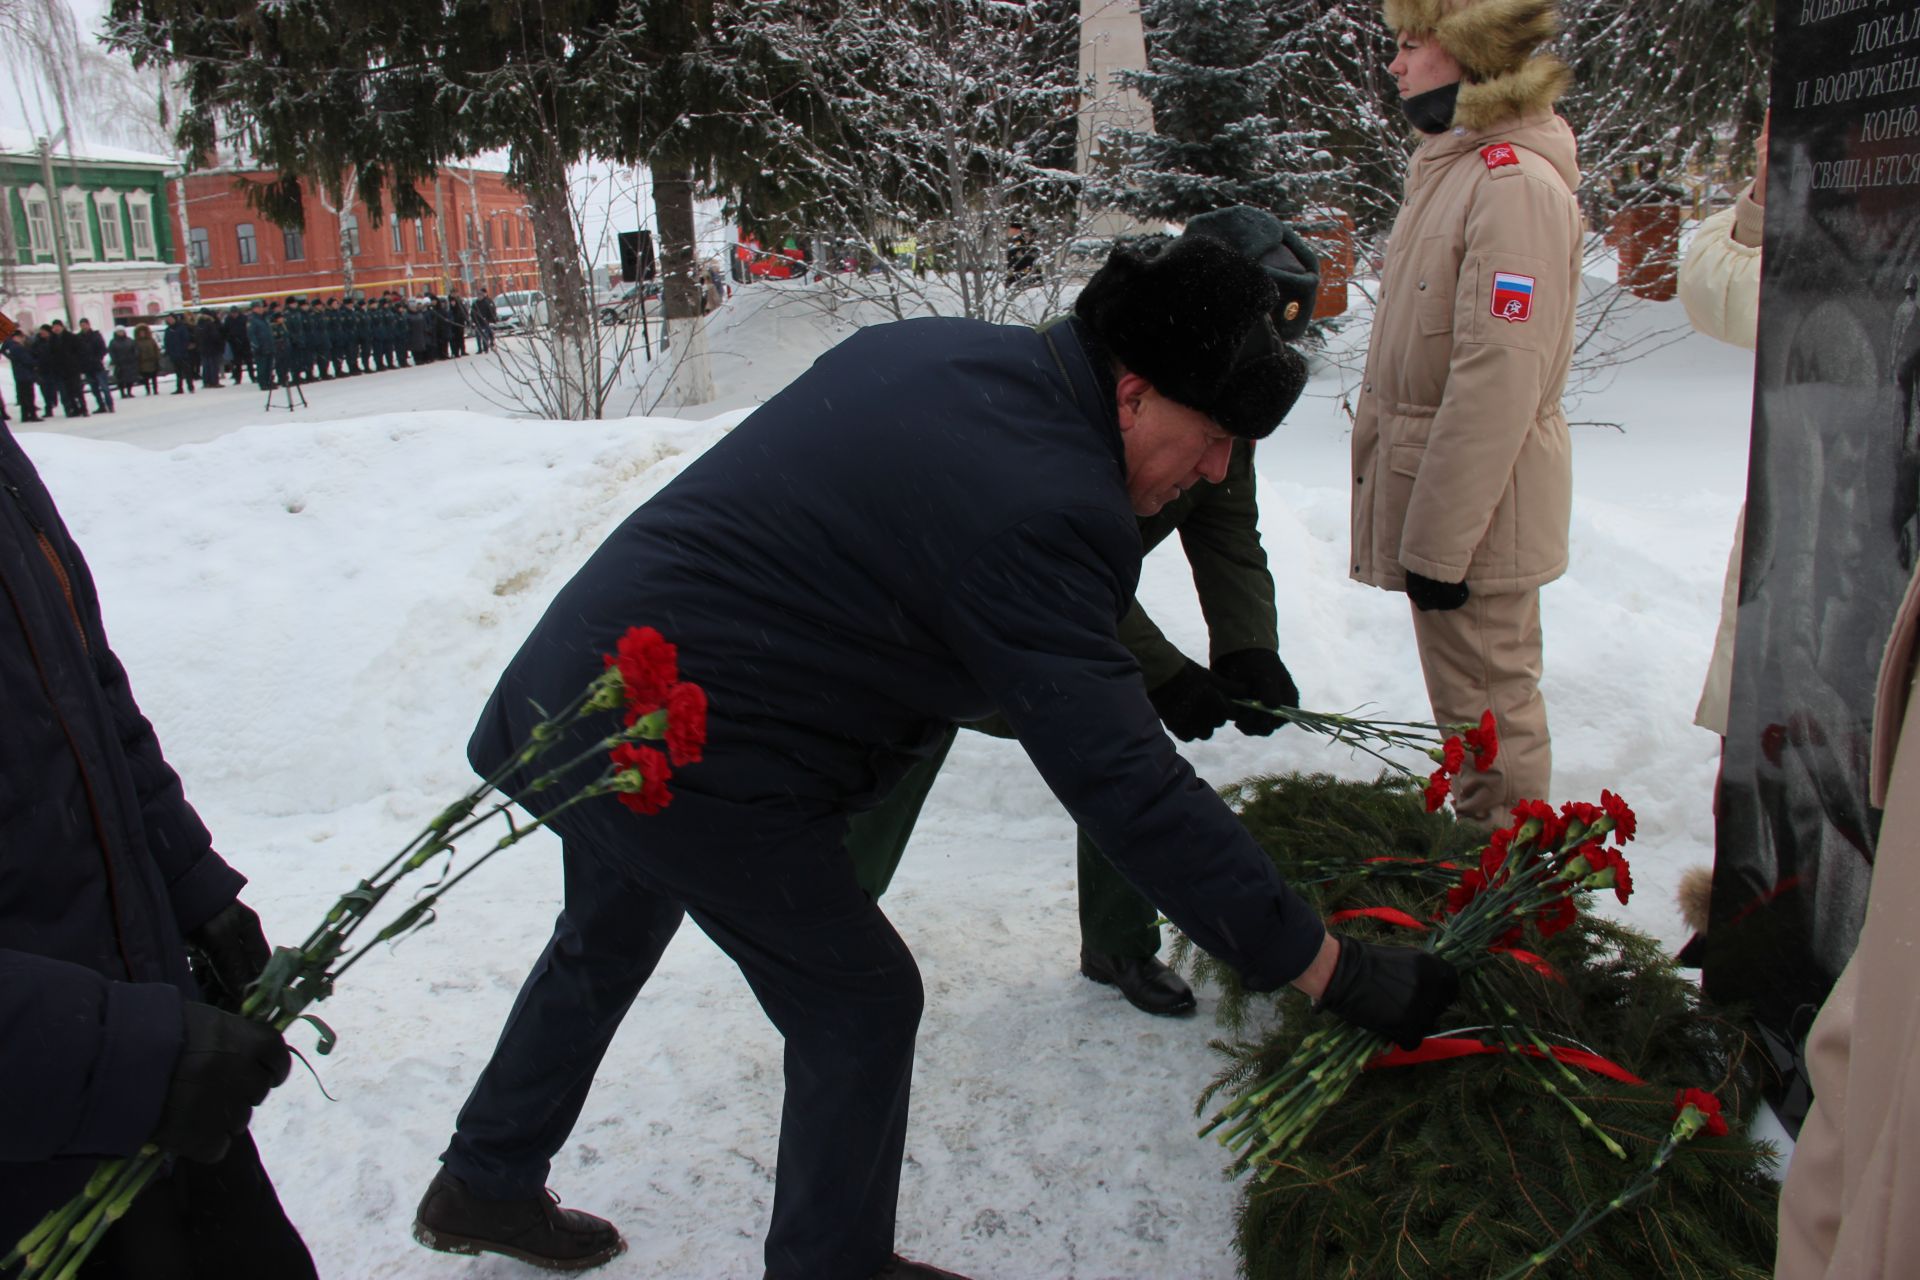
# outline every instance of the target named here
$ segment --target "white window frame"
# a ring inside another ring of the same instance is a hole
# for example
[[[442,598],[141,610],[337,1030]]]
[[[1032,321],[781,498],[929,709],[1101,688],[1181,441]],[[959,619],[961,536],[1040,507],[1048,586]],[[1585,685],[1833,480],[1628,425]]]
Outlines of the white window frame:
[[[51,208],[45,188],[37,183],[22,189],[21,194],[28,227],[29,240],[27,252],[34,257],[54,257],[54,226]]]
[[[205,227],[188,227],[187,232],[187,262],[197,270],[208,270],[211,265],[211,242],[210,229]]]
[[[78,261],[84,260],[91,261],[97,257],[90,219],[87,215],[87,194],[80,188],[76,186],[62,189],[61,195],[62,215],[65,219],[68,253],[71,260]]]
[[[346,257],[353,258],[361,258],[363,250],[357,214],[350,211],[340,214],[340,241]]]
[[[152,194],[143,190],[127,193],[125,197],[131,233],[131,253],[134,258],[146,260],[157,259],[158,253],[152,214]]]
[[[121,213],[121,198],[119,193],[110,189],[100,189],[91,194],[100,228],[102,256],[107,260],[124,260],[127,256],[125,229]]]
[[[234,228],[237,265],[250,266],[259,264],[259,239],[256,224],[250,222],[236,223]]]

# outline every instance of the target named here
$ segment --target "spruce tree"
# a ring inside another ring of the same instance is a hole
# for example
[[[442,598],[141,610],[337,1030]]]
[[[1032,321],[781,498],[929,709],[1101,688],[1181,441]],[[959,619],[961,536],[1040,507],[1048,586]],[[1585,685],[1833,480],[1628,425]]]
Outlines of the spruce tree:
[[[1300,210],[1336,166],[1318,122],[1304,121],[1291,127],[1269,114],[1269,100],[1287,92],[1294,68],[1271,0],[1147,0],[1141,11],[1147,30],[1148,70],[1122,74],[1122,80],[1145,96],[1153,109],[1153,131],[1111,130],[1104,142],[1122,156],[1115,171],[1098,190],[1106,200],[1142,217],[1178,221],[1232,204],[1251,204],[1287,218]]]
[[[176,129],[185,150],[207,156],[224,137],[244,136],[254,157],[280,174],[278,182],[251,185],[248,194],[263,214],[285,226],[300,224],[302,179],[338,196],[348,176],[376,225],[389,207],[401,217],[420,215],[438,167],[485,151],[506,150],[512,180],[526,196],[555,332],[581,364],[594,359],[587,289],[567,182],[568,167],[585,157],[657,167],[669,194],[713,155],[745,152],[748,125],[703,97],[702,57],[714,20],[708,0],[289,0],[267,7],[250,0],[113,0],[108,38],[137,61],[176,69],[188,97]],[[691,213],[667,199],[662,238],[670,307],[685,315],[692,289]],[[579,370],[579,415],[595,413],[584,389],[596,380]]]

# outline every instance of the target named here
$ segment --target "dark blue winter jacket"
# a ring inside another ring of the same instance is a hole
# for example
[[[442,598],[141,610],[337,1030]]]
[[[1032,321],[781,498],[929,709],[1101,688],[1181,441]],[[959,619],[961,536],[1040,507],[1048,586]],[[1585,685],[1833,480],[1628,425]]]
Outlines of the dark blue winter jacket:
[[[181,1002],[196,995],[182,938],[234,899],[245,880],[215,854],[108,644],[92,579],[39,477],[10,432],[0,427],[0,1029],[0,1241],[6,1245],[82,1183],[97,1157],[132,1153],[151,1134],[182,1038]]]
[[[0,352],[11,364],[16,384],[38,382],[38,358],[26,340],[0,343]]]
[[[164,352],[177,371],[183,369],[193,358],[196,349],[194,329],[184,322],[179,324],[168,324],[163,332],[162,345]]]
[[[1075,321],[1044,332],[955,319],[920,319],[864,329],[829,352],[630,516],[562,590],[503,676],[470,743],[470,759],[486,775],[508,760],[537,717],[530,704],[563,707],[593,677],[627,625],[653,625],[678,646],[681,672],[710,695],[710,736],[704,761],[676,772],[672,785],[726,802],[757,823],[784,811],[795,829],[813,831],[873,802],[952,725],[1003,712],[1048,785],[1118,869],[1200,945],[1238,967],[1255,989],[1272,989],[1300,974],[1318,951],[1324,930],[1217,795],[1174,751],[1115,626],[1134,595],[1143,550],[1129,503],[1111,373]]]

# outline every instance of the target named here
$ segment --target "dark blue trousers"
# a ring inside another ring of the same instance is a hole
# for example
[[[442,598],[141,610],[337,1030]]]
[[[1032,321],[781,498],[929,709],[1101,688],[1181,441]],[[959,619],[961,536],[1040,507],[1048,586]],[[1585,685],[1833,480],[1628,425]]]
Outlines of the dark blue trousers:
[[[844,818],[774,819],[761,812],[682,791],[660,815],[633,816],[610,799],[589,802],[561,816],[566,898],[551,938],[518,995],[496,1049],[461,1114],[443,1162],[485,1198],[539,1195],[553,1158],[575,1125],[602,1057],[628,1009],[686,915],[737,963],[767,1015],[785,1037],[785,1093],[772,1217],[765,1248],[767,1274],[775,1280],[868,1280],[892,1254],[896,1203],[908,1110],[914,1042],[923,999],[920,976],[909,951],[871,899],[858,888],[844,845]],[[698,1028],[668,1025],[656,1033],[697,1035]]]

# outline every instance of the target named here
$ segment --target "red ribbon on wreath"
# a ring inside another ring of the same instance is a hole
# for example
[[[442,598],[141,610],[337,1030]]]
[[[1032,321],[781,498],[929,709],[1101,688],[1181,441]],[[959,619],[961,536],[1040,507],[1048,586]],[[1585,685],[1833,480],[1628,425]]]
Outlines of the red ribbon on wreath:
[[[1359,918],[1373,919],[1399,927],[1425,932],[1430,926],[1398,908],[1376,906],[1338,911],[1327,917],[1326,923],[1332,925]],[[1533,952],[1513,947],[1493,946],[1488,948],[1490,953],[1508,956],[1532,969],[1542,976],[1564,984],[1565,980],[1544,958]]]
[[[1506,1045],[1461,1037],[1436,1037],[1425,1040],[1416,1050],[1390,1049],[1366,1063],[1366,1070],[1426,1064],[1476,1056],[1517,1052],[1543,1059],[1550,1056],[1534,1046],[1523,1045],[1512,1048]],[[1550,1052],[1552,1059],[1571,1067],[1577,1067],[1625,1084],[1644,1085],[1648,1083],[1610,1060],[1585,1050],[1553,1047]]]

